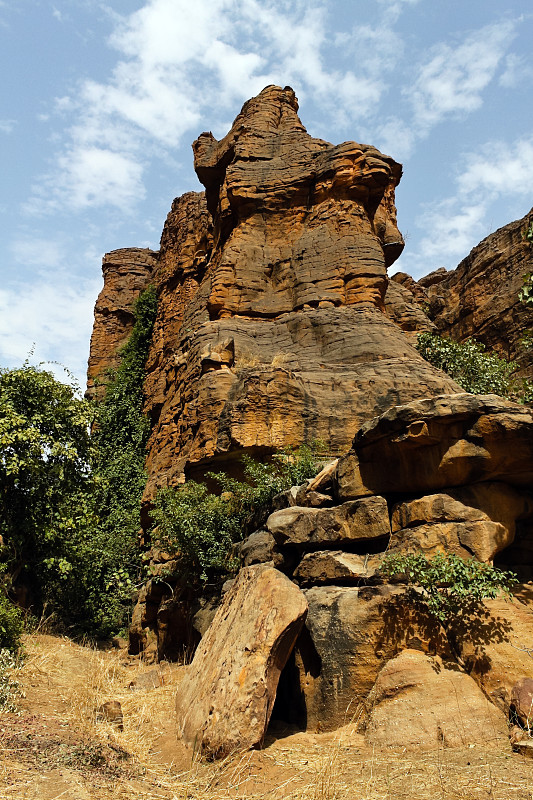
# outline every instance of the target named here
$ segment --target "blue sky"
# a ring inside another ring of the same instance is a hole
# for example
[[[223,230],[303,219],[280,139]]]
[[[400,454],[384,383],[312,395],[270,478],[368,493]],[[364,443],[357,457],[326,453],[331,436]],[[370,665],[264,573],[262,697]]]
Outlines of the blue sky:
[[[101,257],[106,251],[125,246],[157,247],[164,220],[174,196],[201,188],[192,169],[191,143],[201,131],[212,130],[217,138],[225,134],[244,101],[270,83],[293,86],[300,101],[300,115],[310,134],[338,143],[348,139],[375,145],[404,164],[404,176],[397,193],[399,225],[408,242],[404,254],[394,267],[420,276],[442,265],[452,269],[487,233],[525,214],[533,204],[533,10],[527,0],[253,0],[0,0],[0,51],[2,82],[0,125],[2,176],[0,184],[0,366],[20,365],[35,342],[34,360],[60,361],[84,382],[94,302],[101,287]]]

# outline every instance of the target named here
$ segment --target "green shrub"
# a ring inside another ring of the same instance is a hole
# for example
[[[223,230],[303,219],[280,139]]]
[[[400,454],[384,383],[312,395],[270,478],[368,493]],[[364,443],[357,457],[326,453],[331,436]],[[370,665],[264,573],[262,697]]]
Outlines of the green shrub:
[[[108,375],[105,397],[95,408],[95,421],[92,439],[93,447],[91,463],[93,484],[84,524],[79,529],[68,570],[63,573],[63,583],[58,588],[59,613],[64,621],[76,630],[97,637],[106,637],[126,626],[136,583],[140,582],[141,554],[138,540],[141,500],[147,478],[144,466],[150,423],[143,411],[143,388],[146,361],[157,310],[157,302],[155,288],[151,286],[138,297],[134,307],[135,322],[130,337],[120,352],[118,367]]]
[[[387,554],[382,561],[381,570],[385,576],[403,579],[412,587],[416,587],[418,599],[422,600],[435,618],[446,626],[461,617],[465,618],[477,614],[484,599],[494,598],[501,594],[510,597],[510,590],[516,579],[509,573],[504,572],[488,564],[472,559],[465,560],[453,554],[439,553],[429,560],[423,554],[411,554],[403,555]]]
[[[140,503],[146,480],[144,469],[145,451],[150,425],[142,411],[144,371],[156,310],[156,294],[152,287],[140,296],[134,308],[135,322],[131,336],[121,352],[119,367],[110,377],[104,401],[96,406],[76,396],[76,387],[64,385],[49,372],[25,363],[21,369],[0,369],[0,533],[5,546],[2,554],[9,575],[28,589],[33,609],[38,616],[45,607],[62,629],[101,638],[124,627],[130,609],[134,582],[139,578],[141,565],[137,535],[140,525]]]
[[[262,524],[274,496],[316,474],[319,445],[302,445],[294,452],[285,451],[275,454],[269,462],[260,462],[247,456],[242,457],[245,481],[239,481],[221,473],[211,473],[207,476],[216,480],[222,490],[220,494],[210,493],[205,485],[190,481],[180,487],[163,489],[158,492],[153,513],[159,545],[173,554],[179,554],[183,580],[191,585],[219,580],[234,571],[238,566],[233,547],[252,529]]]
[[[488,352],[483,344],[472,339],[468,339],[462,343],[430,333],[423,333],[418,335],[417,348],[423,357],[434,366],[444,371],[458,383],[465,391],[478,394],[486,394],[491,393],[506,397],[514,393],[516,388],[511,376],[515,369],[514,365],[504,360],[494,353]]]
[[[0,650],[8,650],[15,653],[20,649],[21,641],[21,637],[23,630],[23,619],[20,612],[8,599],[0,590]]]
[[[15,576],[19,582],[28,588],[35,605],[42,607],[53,594],[54,573],[68,568],[68,554],[70,538],[88,501],[93,481],[90,468],[92,445],[89,433],[92,411],[87,403],[76,396],[76,389],[61,383],[49,372],[26,363],[20,368],[0,370],[0,533],[4,545],[2,555],[8,575]]]

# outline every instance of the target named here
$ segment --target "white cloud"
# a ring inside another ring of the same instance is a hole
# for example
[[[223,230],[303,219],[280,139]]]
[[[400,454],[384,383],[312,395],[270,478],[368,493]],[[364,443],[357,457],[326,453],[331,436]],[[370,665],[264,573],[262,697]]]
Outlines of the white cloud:
[[[416,252],[407,254],[403,261],[414,274],[424,274],[441,265],[452,267],[474,247],[482,237],[488,235],[493,225],[489,223],[488,218],[494,203],[503,198],[510,198],[515,202],[521,198],[528,204],[531,200],[531,188],[533,184],[533,135],[518,140],[511,144],[499,141],[487,143],[477,152],[464,155],[456,179],[457,190],[454,195],[427,207],[417,220],[417,226],[427,232]]]
[[[15,262],[23,266],[54,267],[58,267],[61,263],[64,257],[64,253],[63,248],[59,242],[47,239],[27,237],[29,238],[19,239],[11,243],[11,249]]]
[[[0,132],[6,134],[11,134],[14,129],[16,125],[16,120],[10,119],[0,119]]]
[[[397,160],[402,161],[406,160],[412,154],[416,140],[416,131],[403,120],[398,117],[392,117],[385,120],[373,130],[373,144],[384,153],[388,154]]]
[[[533,135],[518,140],[510,146],[504,142],[498,141],[487,144],[476,153],[469,155],[466,165],[459,175],[457,181],[460,196],[469,196],[480,193],[484,196],[495,197],[503,194],[524,195],[532,195],[533,179]]]
[[[117,63],[106,81],[85,80],[70,94],[56,99],[56,112],[64,118],[75,117],[57,159],[55,175],[47,175],[36,188],[34,202],[27,205],[28,210],[56,209],[66,205],[78,210],[104,203],[128,206],[143,194],[142,179],[143,166],[157,148],[175,149],[187,133],[197,134],[202,116],[208,112],[213,126],[243,101],[270,83],[293,84],[302,98],[311,94],[320,104],[324,113],[342,122],[373,115],[386,87],[382,74],[392,69],[402,48],[400,39],[393,33],[390,23],[381,21],[376,27],[360,26],[349,34],[352,47],[365,47],[366,57],[358,53],[359,68],[334,68],[327,65],[324,53],[331,43],[327,5],[317,0],[154,0],[147,0],[140,9],[126,16],[114,15],[115,29],[108,42],[118,53]],[[383,15],[400,6],[401,1],[383,4]]]
[[[68,276],[56,274],[53,282],[46,280],[0,288],[0,348],[3,366],[16,366],[22,363],[35,345],[33,361],[52,359],[69,365],[83,388],[86,380],[86,370],[94,303],[101,285],[101,280],[79,281],[76,288],[69,284]],[[65,380],[65,374],[61,367],[52,367],[60,379]]]
[[[412,104],[416,126],[421,128],[422,133],[448,116],[471,112],[479,108],[483,101],[482,93],[493,79],[499,66],[514,35],[515,23],[511,21],[506,21],[486,26],[469,35],[461,44],[454,48],[446,44],[441,44],[434,48],[430,59],[419,67],[418,74],[413,86],[405,92]]]

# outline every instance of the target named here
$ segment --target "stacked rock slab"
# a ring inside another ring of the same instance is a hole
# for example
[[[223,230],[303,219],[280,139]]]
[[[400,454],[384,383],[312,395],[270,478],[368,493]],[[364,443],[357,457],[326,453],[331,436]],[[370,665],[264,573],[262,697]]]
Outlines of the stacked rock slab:
[[[519,594],[513,603],[490,600],[475,627],[446,631],[419,605],[413,605],[402,585],[387,585],[379,571],[384,552],[423,552],[430,557],[440,551],[488,562],[495,560],[513,568],[526,581],[533,579],[533,558],[515,564],[516,553],[533,543],[533,497],[530,492],[533,460],[533,412],[495,396],[461,394],[440,396],[396,407],[361,427],[351,450],[305,486],[283,495],[287,507],[270,514],[264,529],[251,535],[241,547],[242,563],[270,562],[300,585],[310,607],[306,625],[295,646],[290,667],[282,677],[283,696],[292,700],[280,716],[314,730],[335,729],[354,718],[367,718],[369,742],[382,745],[379,729],[386,713],[394,711],[398,736],[389,736],[389,745],[398,747],[404,734],[402,714],[411,715],[410,704],[422,702],[426,689],[436,703],[433,716],[417,715],[409,734],[422,748],[436,744],[440,724],[446,744],[481,742],[500,742],[513,685],[522,677],[533,677],[533,663],[519,643],[531,637],[533,626],[531,598]],[[405,650],[418,651],[397,664],[407,682],[406,664],[414,664],[413,674],[443,674],[404,694],[399,687],[394,703],[385,703],[387,682],[400,674],[392,661]],[[452,692],[473,714],[460,733],[446,694]],[[318,493],[323,507],[313,507]],[[490,720],[490,730],[481,731]]]

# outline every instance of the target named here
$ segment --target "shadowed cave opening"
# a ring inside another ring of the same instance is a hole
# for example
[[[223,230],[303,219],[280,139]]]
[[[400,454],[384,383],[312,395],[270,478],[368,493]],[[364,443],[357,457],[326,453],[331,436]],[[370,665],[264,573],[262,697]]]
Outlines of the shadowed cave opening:
[[[308,629],[304,627],[299,636],[283,670],[280,675],[275,701],[269,725],[269,731],[275,728],[277,733],[285,727],[296,727],[302,731],[307,729],[308,714],[307,710],[306,695],[315,680],[321,675],[322,661],[314,645]]]
[[[533,525],[531,519],[522,522],[517,520],[516,527],[515,541],[496,556],[494,560],[494,566],[504,570],[509,570],[516,574],[519,582],[525,583],[533,580]]]

